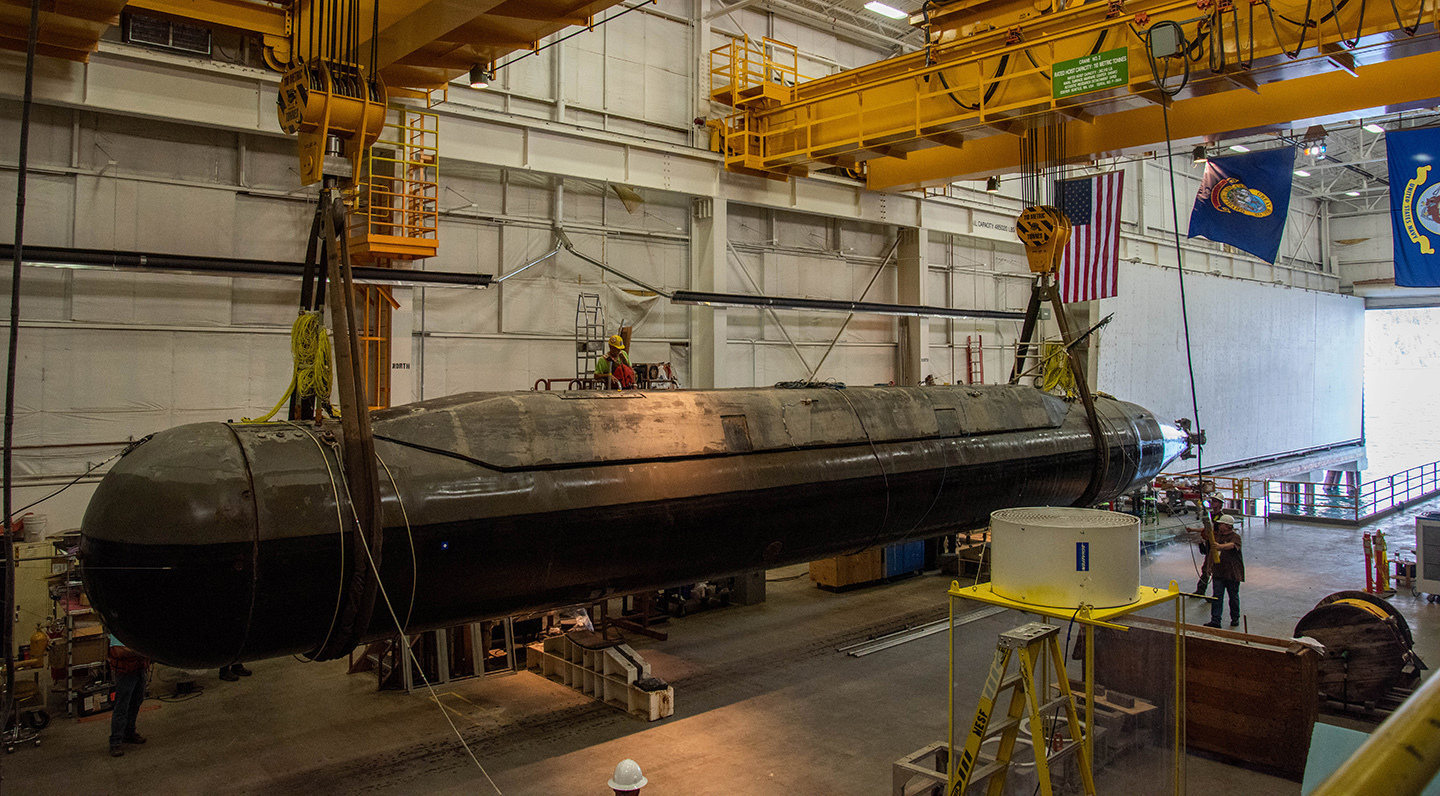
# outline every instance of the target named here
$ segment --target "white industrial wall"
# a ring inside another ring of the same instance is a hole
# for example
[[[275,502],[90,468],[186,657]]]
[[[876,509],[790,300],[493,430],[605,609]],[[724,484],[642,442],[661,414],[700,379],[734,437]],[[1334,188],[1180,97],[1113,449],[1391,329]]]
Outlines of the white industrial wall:
[[[884,261],[902,224],[929,229],[927,303],[957,307],[1022,310],[1028,295],[1028,268],[1012,230],[1019,199],[958,187],[931,197],[870,194],[849,181],[825,178],[780,183],[722,174],[716,156],[693,148],[692,114],[706,112],[705,52],[734,35],[774,36],[814,54],[801,68],[810,74],[867,63],[887,54],[871,39],[745,9],[703,25],[694,21],[706,4],[667,0],[501,71],[501,84],[483,93],[455,85],[440,112],[442,137],[441,254],[425,268],[503,275],[551,249],[557,205],[571,239],[584,251],[644,281],[667,288],[690,286],[692,197],[729,197],[726,290],[841,299],[896,300],[896,264]],[[272,73],[212,65],[106,42],[87,68],[46,62],[32,134],[28,243],[295,261],[301,258],[314,195],[297,184],[292,142],[274,131]],[[284,281],[137,275],[31,268],[25,271],[17,444],[28,446],[16,455],[24,502],[111,454],[115,443],[183,422],[255,415],[268,409],[289,379],[288,331],[297,287]],[[490,290],[401,289],[394,335],[412,343],[394,347],[395,402],[480,389],[526,389],[537,379],[572,374],[575,294],[600,292],[612,322],[636,325],[635,359],[676,362],[685,377],[691,314],[562,253]],[[1104,303],[1125,308],[1098,340],[1102,387],[1170,415],[1188,394],[1172,350],[1155,344],[1156,332],[1179,317],[1173,300],[1154,301],[1146,280],[1172,278],[1168,177],[1157,161],[1128,163],[1121,297]],[[864,384],[894,381],[902,337],[893,318],[837,315],[731,309],[718,385],[761,385],[803,377],[824,357],[816,378]],[[1275,296],[1314,296],[1339,284],[1324,268],[1315,206],[1298,202],[1276,266],[1204,241],[1185,241],[1187,268],[1221,275],[1194,279],[1214,286],[1205,299],[1267,317]],[[1242,451],[1207,419],[1218,460],[1273,453],[1343,437],[1347,407],[1358,404],[1358,368],[1334,376],[1335,404],[1287,404],[1268,415],[1286,431],[1245,435]],[[929,324],[930,373],[945,382],[963,381],[965,337],[984,335],[987,381],[1005,380],[1018,322],[932,320]],[[1344,350],[1349,326],[1321,323],[1296,332],[1303,306],[1283,310],[1286,320],[1227,340],[1258,363],[1294,354],[1296,337],[1331,332]],[[1213,401],[1216,420],[1262,410],[1288,383],[1256,368]],[[18,105],[0,99],[0,197],[13,193]],[[76,525],[88,489],[83,485],[49,505],[59,528]],[[1183,230],[1201,170],[1186,163],[1177,178]],[[0,52],[0,94],[17,94],[16,57]],[[633,214],[617,199],[611,184],[633,186],[646,200]],[[0,201],[0,240],[10,241],[12,203]]]
[[[1191,272],[1185,277],[1199,414],[1209,441],[1205,449],[1206,468],[1361,438],[1365,303],[1359,298]],[[1179,285],[1176,270],[1122,262],[1120,296],[1098,302],[1099,314],[1115,314],[1102,336],[1097,388],[1149,408],[1164,420],[1192,416],[1186,360],[1187,344],[1179,311]]]
[[[1334,259],[1344,287],[1354,290],[1357,285],[1393,283],[1394,273],[1393,244],[1393,229],[1387,201],[1378,212],[1356,212],[1334,217],[1330,225]]]
[[[731,292],[843,300],[896,302],[896,266],[891,253],[896,235],[894,227],[832,218],[735,205],[729,211],[728,284]],[[802,380],[818,367],[813,378],[855,384],[886,383],[894,379],[898,344],[898,325],[893,317],[825,312],[812,313],[735,309],[728,310],[727,384],[738,386],[765,386],[779,381]]]

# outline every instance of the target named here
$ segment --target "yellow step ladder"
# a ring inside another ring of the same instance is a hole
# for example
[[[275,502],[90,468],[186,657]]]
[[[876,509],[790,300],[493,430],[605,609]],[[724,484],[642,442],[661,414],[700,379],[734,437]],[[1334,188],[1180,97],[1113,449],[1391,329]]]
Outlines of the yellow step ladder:
[[[1000,796],[1004,789],[1021,722],[1028,716],[1040,793],[1053,796],[1050,768],[1066,755],[1077,753],[1084,792],[1087,796],[1095,795],[1091,765],[1074,699],[1070,689],[1059,639],[1059,626],[1030,623],[1001,634],[994,659],[968,736],[946,791],[951,796],[963,796],[970,785],[989,779],[987,796]],[[1059,707],[1065,708],[1070,738],[1052,754],[1044,722],[1044,714]],[[1044,661],[1047,651],[1056,682],[1036,684],[1036,666]],[[998,736],[1000,740],[995,759],[982,762],[979,751],[984,741]],[[991,721],[997,701],[1007,689],[1011,696],[1006,716],[995,724]],[[1006,677],[1011,657],[1019,651],[1019,672]],[[1053,690],[1060,695],[1041,703]]]

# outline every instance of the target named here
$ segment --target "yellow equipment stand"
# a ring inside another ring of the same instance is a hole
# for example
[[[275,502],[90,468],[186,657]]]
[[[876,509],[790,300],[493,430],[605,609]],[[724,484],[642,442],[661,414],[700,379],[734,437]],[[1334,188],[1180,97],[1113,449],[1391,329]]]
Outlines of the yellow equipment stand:
[[[1087,794],[1094,794],[1093,773],[1095,727],[1094,694],[1094,626],[1100,626],[1123,631],[1129,629],[1113,621],[1126,615],[1173,601],[1175,609],[1174,686],[1173,795],[1185,796],[1184,722],[1184,679],[1183,608],[1179,586],[1172,580],[1167,590],[1141,586],[1135,602],[1122,606],[1099,608],[1086,605],[1070,610],[1021,602],[996,594],[990,582],[964,587],[952,580],[948,593],[950,598],[949,729],[948,743],[937,744],[942,749],[956,750],[955,675],[955,610],[958,599],[968,599],[1062,621],[1072,621],[1084,627],[1086,647],[1085,674],[1084,678],[1086,713],[1084,733],[1078,731],[1078,719],[1064,666],[1063,653],[1058,653],[1058,633],[1047,636],[1056,647],[1057,654],[1051,659],[1063,698],[1067,701],[1072,743],[1078,742]],[[988,728],[979,728],[980,739],[971,744],[982,714],[987,722],[994,705],[994,699],[1009,681],[1004,679],[1004,665],[993,666],[985,688],[988,701],[983,696],[963,752],[959,755],[949,755],[941,773],[948,773],[947,795],[962,796],[968,784],[961,782],[961,768],[973,769]],[[1037,769],[1044,794],[1052,794],[1048,773],[1039,768],[1045,758],[1037,753]],[[1028,665],[1032,674],[1034,665],[1046,659],[1025,649],[1021,654],[1022,669]],[[991,780],[989,796],[998,796],[1003,790],[1004,777]],[[978,781],[980,774],[992,776],[1000,771],[989,772],[986,765],[979,771],[970,771],[968,782]],[[1013,753],[1013,742],[1007,746],[1002,738],[1000,753],[996,761]],[[1056,703],[1051,699],[1045,708],[1031,708],[1031,715],[1053,709]],[[1027,706],[1040,701],[1033,691],[1026,701]],[[995,660],[1000,661],[1004,652],[1005,634]],[[1044,731],[1034,732],[1036,725],[1032,723],[1032,741]],[[1019,712],[1007,715],[1007,723],[1012,714],[1018,720]],[[1049,696],[1043,687],[1038,693]]]
[[[1070,690],[1059,640],[1059,626],[1030,623],[1001,634],[994,659],[964,749],[952,774],[948,793],[959,796],[972,784],[989,778],[988,796],[1000,796],[1003,792],[1021,721],[1027,714],[1031,730],[1031,741],[1041,795],[1053,796],[1049,765],[1076,751],[1085,795],[1094,796],[1095,790],[1089,756],[1085,753],[1085,741],[1073,696]],[[1049,752],[1049,733],[1045,728],[1044,714],[1059,707],[1064,708],[1071,738],[1053,754]],[[995,759],[977,767],[982,742],[998,736],[1000,740]],[[1012,692],[1006,718],[992,728],[991,721],[997,700],[1007,690]],[[1052,687],[1048,674],[1042,675],[1043,683],[1036,685],[1036,666],[1048,655],[1057,679]],[[1006,677],[1010,659],[1018,652],[1019,673]],[[1060,693],[1056,698],[1041,703],[1053,688]]]

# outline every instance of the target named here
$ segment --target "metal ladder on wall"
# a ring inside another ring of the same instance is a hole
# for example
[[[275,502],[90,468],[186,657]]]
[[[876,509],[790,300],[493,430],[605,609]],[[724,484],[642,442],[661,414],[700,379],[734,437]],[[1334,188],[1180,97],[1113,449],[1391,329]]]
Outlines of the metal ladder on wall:
[[[967,337],[965,351],[965,355],[967,371],[967,384],[984,384],[983,336]]]
[[[971,728],[947,789],[949,796],[962,796],[970,785],[989,778],[987,796],[1000,796],[1004,789],[1021,722],[1028,717],[1040,794],[1054,796],[1050,767],[1066,756],[1076,753],[1084,794],[1094,796],[1095,788],[1080,721],[1064,666],[1064,659],[1059,640],[1059,626],[1030,623],[1001,634],[994,659]],[[1070,739],[1052,753],[1043,715],[1062,706],[1065,710]],[[996,703],[1007,689],[1012,693],[1006,716],[994,725],[991,721]],[[980,753],[983,742],[996,737],[1000,739],[994,760],[981,762]],[[1050,683],[1050,674],[1045,674],[1037,688],[1035,667],[1044,661],[1047,654],[1057,682]],[[1006,677],[1010,658],[1019,651],[1019,672]],[[1059,692],[1057,697],[1041,702],[1052,690]]]
[[[598,294],[580,293],[577,298],[577,304],[575,326],[576,348],[576,379],[594,378],[595,363],[604,352],[607,338],[601,299]]]

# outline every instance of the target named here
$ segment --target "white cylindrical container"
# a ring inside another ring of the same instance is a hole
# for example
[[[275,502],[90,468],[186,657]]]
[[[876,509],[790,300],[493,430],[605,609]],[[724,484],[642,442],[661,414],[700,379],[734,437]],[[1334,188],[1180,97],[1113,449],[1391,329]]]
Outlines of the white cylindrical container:
[[[24,534],[24,541],[29,542],[38,542],[43,540],[47,524],[47,518],[45,514],[37,513],[27,513],[22,517]]]
[[[1040,507],[997,510],[991,516],[992,588],[995,594],[1016,601],[1055,608],[1074,609],[1084,604],[1097,608],[1119,607],[1139,600],[1140,576],[1139,517],[1109,511],[1069,507]]]

